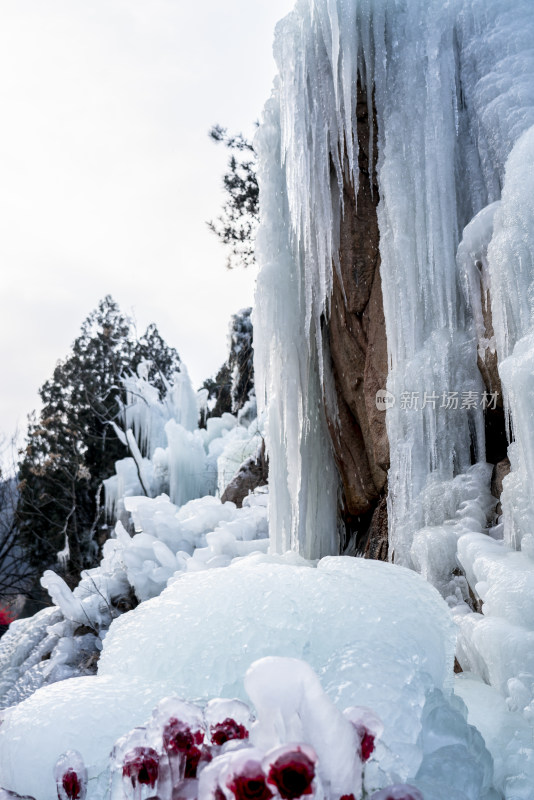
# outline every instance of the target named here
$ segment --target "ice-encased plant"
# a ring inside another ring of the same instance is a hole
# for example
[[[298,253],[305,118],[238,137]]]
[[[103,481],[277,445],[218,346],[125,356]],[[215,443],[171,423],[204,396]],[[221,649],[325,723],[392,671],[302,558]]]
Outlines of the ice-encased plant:
[[[208,761],[211,757],[205,745],[205,723],[202,709],[197,706],[174,697],[169,697],[161,701],[154,711],[149,727],[155,743],[160,743],[160,748],[168,760],[172,785],[175,790],[184,779],[193,779],[197,777],[197,773],[201,760]]]
[[[56,782],[57,792],[59,800],[85,800],[87,792],[87,770],[84,764],[82,756],[76,750],[69,750],[59,757],[54,767],[54,777]]]
[[[360,742],[359,753],[362,762],[367,762],[374,752],[376,740],[382,735],[384,726],[378,716],[370,708],[359,706],[354,706],[344,710],[344,715],[352,724],[357,733]]]
[[[236,800],[270,800],[274,795],[272,788],[268,786],[265,772],[262,765],[263,753],[255,748],[248,747],[234,751],[228,751],[223,756],[219,756],[214,762],[216,785],[224,798],[229,797]],[[216,764],[219,760],[220,768],[218,769]]]
[[[230,700],[222,698],[215,698],[208,703],[205,710],[206,727],[209,733],[210,740],[213,745],[221,746],[231,740],[248,740],[252,718],[250,710],[247,704],[236,699]]]
[[[269,785],[274,787],[277,793],[284,800],[295,800],[306,795],[311,795],[314,791],[314,781],[316,774],[317,755],[312,748],[303,744],[290,744],[276,749],[266,755],[263,766]]]
[[[204,708],[176,697],[167,697],[159,703],[146,727],[136,728],[117,742],[112,755],[112,800],[146,800],[157,795],[159,800],[194,798],[201,800],[297,800],[309,797],[331,800],[362,800],[362,765],[376,755],[375,742],[382,734],[383,724],[370,708],[350,707],[342,714],[325,694],[315,673],[306,663],[292,658],[268,657],[253,664],[247,674],[246,686],[255,704],[258,716],[254,721],[249,705],[237,699],[214,698]],[[406,786],[406,796],[398,795],[399,800],[421,800],[416,790]],[[398,784],[387,790],[398,793],[403,787]],[[390,795],[377,795],[378,800],[385,800]]]
[[[159,770],[159,755],[153,748],[138,746],[127,752],[124,757],[122,772],[123,778],[130,781],[134,790],[137,785],[154,787],[158,778]]]
[[[137,727],[119,739],[116,743],[111,754],[111,777],[110,796],[111,800],[145,800],[155,794],[160,794],[160,785],[163,790],[161,798],[166,797],[167,781],[160,782],[161,754],[147,741],[147,729],[143,727]]]

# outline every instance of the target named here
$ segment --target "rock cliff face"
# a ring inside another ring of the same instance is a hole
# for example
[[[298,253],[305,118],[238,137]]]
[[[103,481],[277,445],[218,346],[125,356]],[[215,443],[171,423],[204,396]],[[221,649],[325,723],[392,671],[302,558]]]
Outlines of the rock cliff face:
[[[357,127],[359,150],[359,184],[357,196],[347,176],[343,192],[344,210],[340,233],[339,271],[334,269],[333,288],[327,334],[337,408],[327,407],[327,419],[343,490],[341,513],[346,533],[343,545],[352,551],[363,549],[367,537],[381,541],[381,548],[369,543],[368,552],[375,553],[374,557],[386,557],[387,544],[387,513],[384,499],[389,463],[389,453],[384,411],[377,409],[375,399],[377,390],[385,388],[387,373],[387,346],[381,288],[378,221],[376,211],[379,197],[374,162],[369,151],[371,141],[376,158],[376,119],[372,137],[366,93],[360,84],[358,88]],[[379,505],[381,510],[376,518],[372,515]]]
[[[376,117],[371,122],[366,94],[360,83],[358,89],[357,120],[359,183],[357,197],[347,171],[343,191],[344,212],[340,226],[339,270],[334,268],[330,315],[323,332],[327,346],[336,402],[325,400],[327,420],[342,487],[340,514],[342,522],[342,551],[362,553],[369,558],[388,559],[387,477],[389,449],[384,411],[376,407],[376,392],[386,386],[388,363],[380,268],[379,231],[377,212],[379,193],[375,168],[376,156]],[[492,491],[498,499],[502,489],[502,479],[509,471],[506,430],[496,349],[486,344],[494,341],[490,293],[481,287],[481,297],[485,331],[479,346],[478,365],[487,393],[497,393],[497,407],[489,407],[485,414],[486,461],[495,465]]]

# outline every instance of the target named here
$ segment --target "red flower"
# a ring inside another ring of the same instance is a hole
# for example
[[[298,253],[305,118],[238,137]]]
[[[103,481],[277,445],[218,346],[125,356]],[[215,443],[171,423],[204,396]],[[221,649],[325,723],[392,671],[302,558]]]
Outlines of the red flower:
[[[234,795],[237,800],[270,800],[273,795],[266,783],[264,774],[259,764],[252,761],[245,763],[240,772],[234,775],[228,780],[227,785]]]
[[[358,732],[360,736],[360,745],[361,757],[364,762],[368,760],[374,751],[375,747],[375,736],[363,726],[358,726]]]
[[[159,755],[153,748],[140,746],[134,748],[124,756],[123,767],[123,777],[129,777],[134,788],[138,782],[141,785],[147,785],[153,788],[158,778],[159,766]]]
[[[64,773],[61,781],[64,792],[69,800],[79,800],[81,795],[82,787],[81,782],[78,775],[74,769],[70,768]]]
[[[293,800],[307,794],[312,794],[312,782],[315,776],[315,764],[298,746],[296,749],[283,753],[271,763],[268,775],[268,781],[276,786],[279,793],[284,800]]]
[[[222,722],[211,726],[210,731],[211,739],[212,743],[219,746],[230,740],[242,740],[247,739],[249,734],[245,726],[238,723],[233,719],[229,717]]]
[[[354,794],[351,793],[351,794],[341,796],[340,800],[356,800]]]
[[[15,617],[12,611],[9,607],[4,606],[0,608],[0,625],[8,625],[14,621]]]
[[[188,724],[172,716],[163,730],[163,744],[166,751],[171,755],[181,755],[185,757],[185,778],[195,778],[197,774],[198,765],[203,752],[198,745],[202,745],[204,738],[204,733],[200,730],[193,731]]]

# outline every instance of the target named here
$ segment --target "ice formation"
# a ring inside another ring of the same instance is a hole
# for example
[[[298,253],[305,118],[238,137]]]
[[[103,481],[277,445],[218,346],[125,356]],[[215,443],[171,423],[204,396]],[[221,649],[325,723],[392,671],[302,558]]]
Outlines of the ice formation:
[[[205,428],[199,427],[199,412],[203,399],[194,392],[185,366],[167,383],[165,396],[160,401],[157,389],[146,379],[143,363],[137,374],[124,380],[128,398],[121,410],[122,427],[115,425],[116,432],[130,452],[131,456],[116,462],[116,474],[104,481],[107,514],[120,518],[124,511],[124,497],[143,495],[154,497],[165,492],[176,505],[181,506],[195,498],[222,493],[242,462],[248,457],[256,455],[262,436],[262,424],[256,419],[254,399],[249,400],[247,409],[237,416],[229,413],[207,419]]]
[[[259,275],[255,315],[258,400],[267,409],[270,461],[271,541],[278,552],[292,545],[310,558],[336,551],[336,492],[322,406],[333,395],[322,335],[339,251],[339,221],[343,212],[343,183],[358,184],[355,107],[358,79],[376,111],[381,273],[389,359],[388,389],[397,402],[385,412],[391,459],[388,482],[389,540],[395,562],[417,569],[439,588],[460,621],[459,660],[504,695],[510,709],[530,715],[534,672],[528,649],[534,620],[531,604],[534,451],[531,408],[533,396],[534,161],[534,6],[527,0],[437,0],[325,2],[301,0],[277,28],[275,51],[279,72],[257,139],[262,216],[258,239]],[[485,466],[484,405],[488,400],[476,360],[488,350],[497,355],[505,402],[515,440],[508,450],[513,471],[504,481],[501,521],[495,518],[496,499],[490,495],[491,467]],[[488,336],[483,315],[490,311],[495,336]],[[532,740],[524,758],[533,758]],[[505,796],[517,796],[509,783]]]
[[[59,575],[48,569],[40,580],[56,607],[15,623],[0,643],[0,708],[29,696],[40,686],[73,677],[92,674],[111,621],[140,602],[158,595],[179,573],[229,565],[233,560],[253,552],[266,552],[268,546],[267,497],[265,488],[244,499],[242,509],[213,497],[219,487],[221,494],[244,458],[254,457],[262,443],[262,427],[254,415],[255,404],[252,398],[240,414],[207,419],[206,428],[198,428],[198,401],[184,366],[168,385],[163,401],[147,379],[143,363],[137,376],[126,378],[127,402],[121,411],[123,427],[116,430],[133,455],[116,462],[116,475],[105,481],[107,512],[119,516],[111,538],[105,543],[99,567],[85,571],[73,592]],[[165,490],[179,500],[174,504]]]
[[[2,704],[6,706],[0,731],[0,786],[42,800],[56,800],[53,765],[84,771],[71,752],[78,750],[88,771],[88,800],[108,800],[109,752],[115,744],[111,797],[120,797],[125,784],[151,794],[162,764],[170,781],[188,780],[193,758],[203,759],[201,732],[219,752],[183,796],[233,800],[239,780],[259,781],[268,800],[273,790],[291,800],[280,776],[289,763],[299,763],[312,797],[357,795],[363,778],[372,800],[531,800],[534,783],[534,581],[533,429],[534,301],[534,5],[528,0],[302,0],[278,27],[274,50],[280,71],[258,135],[261,222],[257,241],[260,272],[254,317],[256,387],[261,412],[256,421],[253,397],[239,413],[196,424],[206,397],[196,395],[183,369],[161,401],[141,372],[130,378],[120,434],[130,453],[106,484],[108,510],[120,518],[99,568],[88,572],[74,593],[53,573],[43,579],[58,607],[13,624],[0,645]],[[388,505],[392,565],[329,557],[337,553],[338,481],[322,407],[336,403],[323,334],[338,257],[344,182],[359,183],[355,118],[358,80],[376,111],[381,273],[389,357],[388,390],[396,400],[386,415],[391,458]],[[484,463],[484,387],[476,362],[495,352],[514,441],[509,448],[511,474],[504,479],[501,519],[490,491],[491,467]],[[257,452],[265,422],[270,463],[269,546],[265,492],[257,491],[238,508],[217,498],[242,462]],[[205,703],[204,728],[194,728],[190,702]],[[101,651],[97,676],[83,675],[81,663]],[[453,681],[452,668],[458,630],[457,660],[466,673]],[[180,749],[182,716],[193,738]],[[31,771],[20,751],[21,739],[33,758]],[[246,689],[258,718],[251,726]],[[491,309],[493,335],[487,335],[486,317]],[[336,746],[318,731],[336,732]],[[181,696],[167,705],[166,694]]]
[[[480,395],[483,386],[476,365],[476,326],[455,260],[463,226],[484,206],[496,200],[513,136],[524,130],[530,116],[528,92],[503,94],[526,50],[526,35],[516,36],[497,2],[487,14],[480,3],[458,0],[445,6],[438,2],[383,3],[373,2],[327,3],[298,2],[295,11],[279,24],[275,48],[279,69],[278,82],[258,137],[263,205],[258,247],[262,271],[258,282],[256,321],[262,400],[269,408],[269,447],[273,454],[272,497],[290,495],[273,513],[281,531],[299,530],[304,512],[300,496],[327,450],[319,433],[320,399],[308,386],[313,375],[329,382],[322,365],[321,317],[328,316],[332,274],[336,266],[343,180],[358,184],[355,131],[355,89],[359,75],[376,106],[378,130],[377,168],[380,193],[379,209],[381,269],[390,364],[388,388],[398,401],[387,413],[392,462],[389,485],[392,541],[398,563],[412,564],[410,552],[414,531],[432,521],[424,507],[424,492],[437,480],[448,480],[470,467],[472,442],[480,459],[484,453],[482,410],[477,402],[462,404],[463,394]],[[509,131],[510,142],[488,154],[489,123],[484,114],[491,101],[515,120]],[[322,542],[302,542],[315,553],[333,546],[330,533],[335,527],[329,483],[321,483],[322,506],[332,514]],[[416,392],[425,408],[405,408],[401,399]],[[442,395],[457,391],[460,397],[459,408],[445,407]],[[528,4],[515,3],[524,25],[533,25]],[[508,59],[500,59],[503,37],[511,54]],[[299,459],[300,448],[308,447],[309,457]],[[314,527],[323,530],[322,515]]]
[[[0,784],[9,790],[33,795],[38,800],[53,800],[55,789],[51,767],[62,753],[76,748],[88,769],[88,800],[105,799],[109,777],[109,754],[115,741],[128,731],[147,724],[152,708],[168,694],[205,705],[212,743],[216,725],[230,718],[248,730],[253,745],[264,753],[297,740],[313,748],[321,764],[319,775],[336,797],[361,780],[361,762],[348,759],[348,751],[363,754],[358,721],[377,739],[364,771],[373,788],[406,781],[420,787],[427,800],[446,800],[433,762],[440,761],[452,771],[445,789],[456,788],[456,800],[493,800],[491,759],[477,730],[467,725],[465,707],[450,695],[455,633],[448,609],[438,592],[414,572],[396,566],[346,557],[324,559],[315,567],[293,553],[283,557],[258,555],[239,559],[228,568],[182,574],[159,595],[114,621],[105,639],[97,677],[76,678],[44,687],[24,701],[4,712],[0,735]],[[188,709],[165,702],[159,705],[154,720],[182,718]],[[120,745],[122,754],[144,746],[159,750],[149,732],[145,742],[129,740]],[[19,739],[32,753],[32,770],[20,770]],[[242,702],[250,699],[258,721],[252,725]],[[237,698],[228,707],[214,698]],[[379,738],[376,714],[384,724]],[[398,609],[398,618],[389,614],[392,604]],[[268,657],[247,673],[253,661]],[[320,732],[328,729],[336,741]],[[248,737],[233,739],[244,744]]]

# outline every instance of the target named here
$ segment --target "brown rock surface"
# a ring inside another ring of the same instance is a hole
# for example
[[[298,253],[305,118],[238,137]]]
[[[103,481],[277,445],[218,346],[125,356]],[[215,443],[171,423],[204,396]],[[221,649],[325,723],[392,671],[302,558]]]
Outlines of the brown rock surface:
[[[498,499],[500,499],[502,491],[504,478],[511,472],[511,465],[509,460],[507,457],[494,465],[491,482],[491,494]]]
[[[367,543],[364,550],[364,558],[387,561],[388,559],[388,525],[387,502],[387,497],[384,495],[376,507],[368,531]]]
[[[386,530],[385,548],[387,553],[387,513],[385,502],[381,506],[381,522],[369,525],[369,519],[374,520],[373,510],[384,494],[389,463],[389,449],[385,425],[385,413],[376,408],[375,397],[377,390],[385,388],[387,373],[387,346],[381,289],[378,222],[377,218],[378,190],[375,171],[370,165],[369,150],[370,121],[365,91],[358,85],[357,128],[359,147],[359,183],[357,199],[348,175],[344,187],[344,211],[340,232],[340,271],[334,270],[333,290],[327,331],[337,408],[326,407],[327,418],[335,456],[343,487],[343,512],[348,536],[360,536],[368,528],[383,543]]]
[[[221,502],[225,502],[230,501],[235,503],[238,508],[242,507],[243,500],[257,488],[267,484],[268,480],[268,463],[265,454],[265,447],[263,443],[261,450],[257,458],[252,457],[243,462],[238,471],[227,486],[221,498]]]

